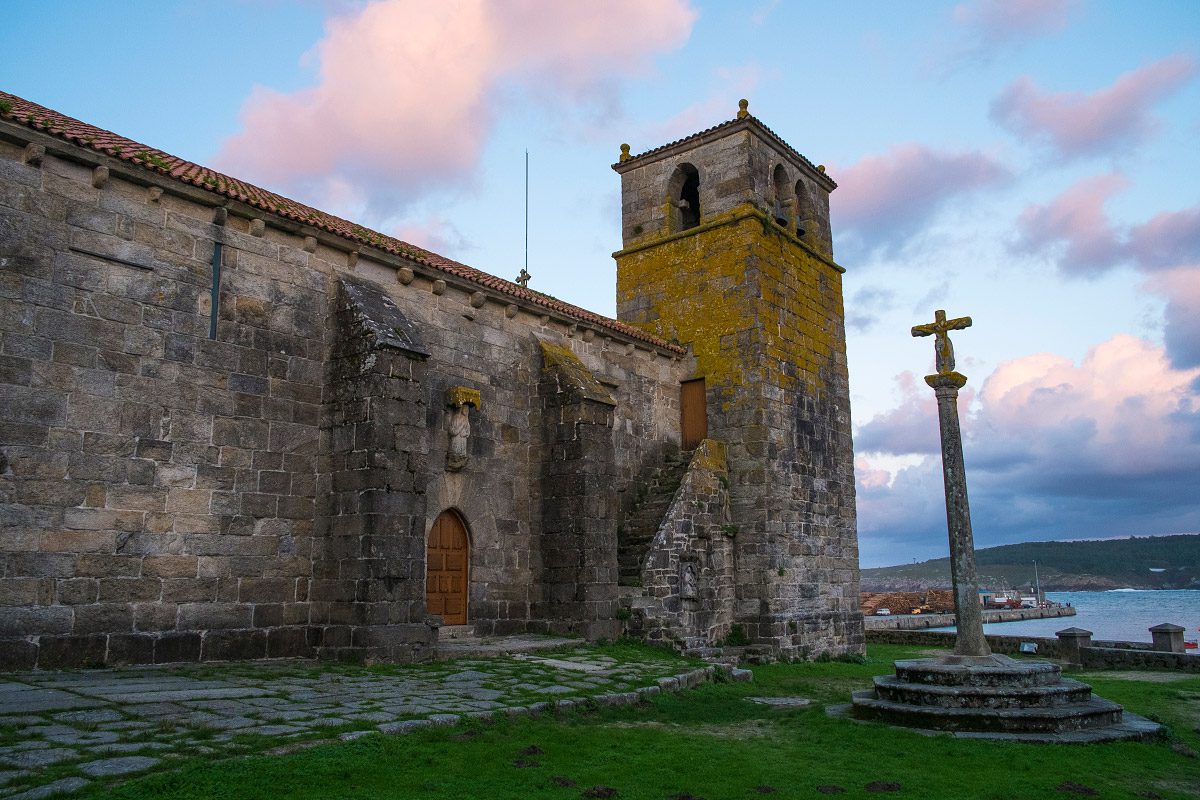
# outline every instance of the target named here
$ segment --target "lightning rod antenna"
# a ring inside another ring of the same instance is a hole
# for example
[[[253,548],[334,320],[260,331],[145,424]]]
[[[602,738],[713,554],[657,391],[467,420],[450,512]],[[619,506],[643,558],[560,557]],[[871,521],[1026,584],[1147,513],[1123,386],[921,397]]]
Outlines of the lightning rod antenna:
[[[529,152],[527,149],[525,152],[525,260],[524,267],[527,272],[528,266],[528,258],[529,240],[528,236],[529,224]]]

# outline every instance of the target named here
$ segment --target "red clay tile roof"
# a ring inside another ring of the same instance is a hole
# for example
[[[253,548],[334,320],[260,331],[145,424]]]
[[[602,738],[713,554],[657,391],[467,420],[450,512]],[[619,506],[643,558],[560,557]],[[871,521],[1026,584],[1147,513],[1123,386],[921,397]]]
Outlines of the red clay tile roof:
[[[822,171],[807,158],[797,151],[777,134],[753,115],[748,115],[744,118],[735,118],[696,133],[632,156],[627,160],[611,165],[618,171],[630,165],[633,161],[653,155],[678,145],[698,139],[716,131],[744,122],[752,123],[771,139],[781,149],[797,158],[803,163],[819,173],[831,184],[831,188],[837,188],[836,182]]]
[[[82,147],[268,212],[410,260],[458,278],[592,325],[602,327],[673,352],[684,354],[685,349],[633,327],[441,256],[433,252],[355,224],[253,185],[80,121],[0,90],[0,118],[12,121]]]

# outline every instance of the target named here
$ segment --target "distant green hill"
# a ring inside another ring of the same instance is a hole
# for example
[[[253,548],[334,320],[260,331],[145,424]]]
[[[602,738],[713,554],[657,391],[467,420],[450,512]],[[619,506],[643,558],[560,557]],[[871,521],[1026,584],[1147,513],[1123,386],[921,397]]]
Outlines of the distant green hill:
[[[981,589],[1028,588],[1034,583],[1034,561],[1043,591],[1098,590],[1120,588],[1200,588],[1200,534],[1153,537],[1135,537],[1097,541],[1033,542],[978,549],[976,557]],[[862,591],[898,591],[950,586],[949,558],[862,570]]]

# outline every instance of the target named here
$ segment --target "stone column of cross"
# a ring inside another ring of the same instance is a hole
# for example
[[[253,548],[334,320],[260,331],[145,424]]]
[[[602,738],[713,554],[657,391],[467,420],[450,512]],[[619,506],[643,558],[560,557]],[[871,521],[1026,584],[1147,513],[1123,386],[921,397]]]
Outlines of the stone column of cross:
[[[934,323],[915,326],[910,330],[914,337],[935,336],[936,374],[925,376],[925,382],[935,390],[938,405],[951,566],[957,628],[955,656],[984,657],[992,654],[982,629],[982,606],[979,598],[977,577],[957,404],[958,391],[967,381],[966,376],[955,371],[953,347],[948,335],[949,331],[965,329],[972,324],[970,316],[948,320],[944,310],[936,310]]]

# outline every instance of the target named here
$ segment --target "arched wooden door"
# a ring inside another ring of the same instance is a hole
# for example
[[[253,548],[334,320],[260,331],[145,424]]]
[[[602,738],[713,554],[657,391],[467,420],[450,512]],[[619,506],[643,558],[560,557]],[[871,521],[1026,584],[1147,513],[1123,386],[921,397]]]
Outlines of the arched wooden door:
[[[469,546],[465,525],[457,513],[448,510],[441,513],[435,521],[428,539],[426,594],[428,613],[441,616],[445,625],[459,625],[467,623],[467,602]]]

